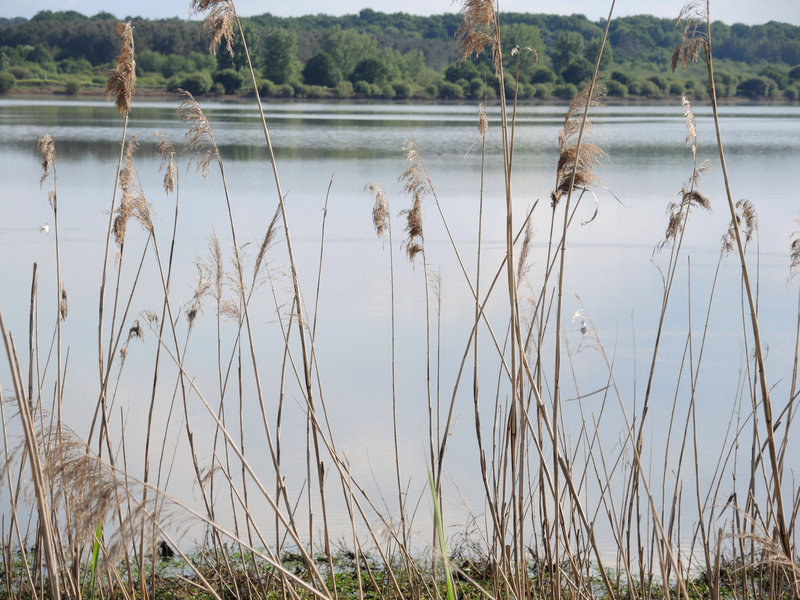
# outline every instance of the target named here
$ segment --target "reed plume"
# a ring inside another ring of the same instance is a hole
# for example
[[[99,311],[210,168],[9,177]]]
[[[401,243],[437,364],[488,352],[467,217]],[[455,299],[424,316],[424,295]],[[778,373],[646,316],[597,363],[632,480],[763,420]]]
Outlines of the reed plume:
[[[685,22],[681,43],[676,47],[671,60],[671,67],[673,72],[679,64],[683,70],[688,64],[696,62],[701,54],[706,49],[708,42],[708,33],[701,30],[702,23],[708,18],[708,0],[696,0],[683,6],[676,20],[677,27],[681,22]]]
[[[153,225],[149,206],[139,183],[135,167],[134,155],[138,147],[138,139],[134,134],[127,143],[125,151],[125,163],[120,172],[120,184],[122,195],[113,225],[113,231],[116,243],[120,247],[124,246],[128,220],[133,217],[149,233],[153,233]]]
[[[421,162],[422,160],[414,140],[408,139],[403,148],[406,160],[412,164],[401,174],[399,179],[403,184],[403,191],[411,195],[413,199],[412,207],[404,210],[399,214],[406,216],[406,230],[408,237],[404,244],[408,259],[413,262],[417,254],[424,250],[424,243],[422,209],[422,201],[426,195],[430,193],[430,185]]]
[[[754,207],[750,201],[745,199],[741,199],[736,202],[736,211],[735,218],[731,220],[728,230],[722,237],[722,250],[725,255],[734,250],[735,246],[735,235],[734,228],[738,228],[744,241],[745,245],[752,241],[755,233],[758,229],[758,218]]]
[[[390,212],[387,198],[381,186],[377,184],[373,183],[367,186],[367,190],[375,194],[375,202],[373,206],[372,213],[373,225],[379,238],[384,238],[387,233],[390,226]]]
[[[66,320],[68,313],[68,306],[67,293],[63,285],[63,282],[59,282],[59,317],[61,321]]]
[[[790,276],[794,276],[795,272],[800,265],[800,231],[796,231],[792,236],[792,240],[790,246]],[[800,219],[796,218],[795,221],[800,224]]]
[[[129,114],[136,81],[136,68],[134,56],[134,43],[131,22],[117,24],[115,31],[122,39],[122,46],[116,61],[116,67],[109,71],[106,84],[105,93],[107,99],[114,98],[116,107],[120,113],[126,116]]]
[[[479,107],[479,118],[478,131],[481,138],[485,139],[486,135],[488,132],[488,118],[486,112],[486,108],[484,103],[481,103]]]
[[[207,13],[203,21],[203,29],[210,34],[209,51],[212,55],[216,53],[221,41],[225,40],[227,50],[233,57],[233,50],[234,30],[233,25],[236,18],[235,8],[232,0],[191,0],[190,5],[190,12],[198,14]]]
[[[700,179],[708,170],[711,164],[709,160],[704,161],[698,168],[697,163],[697,133],[695,116],[690,102],[684,94],[682,98],[683,113],[685,118],[687,133],[685,141],[685,146],[690,149],[694,165],[691,176],[683,183],[680,193],[680,200],[676,202],[670,202],[667,206],[668,221],[664,238],[655,249],[660,251],[664,246],[677,240],[684,230],[690,209],[694,206],[711,212],[711,201],[697,189]]]
[[[259,247],[259,251],[256,257],[253,272],[253,280],[255,281],[262,266],[264,257],[269,249],[274,243],[278,232],[280,228],[280,208],[278,207],[274,213]]]
[[[479,56],[487,46],[491,48],[496,75],[499,75],[502,66],[499,39],[499,26],[493,0],[464,0],[460,10],[463,20],[455,35],[459,45],[459,60],[463,61],[472,55]]]
[[[41,157],[41,163],[43,171],[40,181],[40,187],[42,186],[49,175],[55,162],[55,148],[53,139],[48,133],[38,140],[38,146]]]
[[[685,142],[685,146],[690,148],[692,153],[693,159],[696,160],[697,156],[697,139],[696,120],[691,103],[685,95],[682,95],[681,104],[682,104],[684,117],[686,122],[687,134]]]
[[[196,152],[195,163],[202,173],[207,181],[212,160],[219,159],[219,155],[213,132],[205,115],[193,95],[186,90],[178,89],[181,100],[178,110],[179,118],[189,125],[185,135],[185,149]]]
[[[175,159],[176,153],[173,144],[163,134],[156,132],[159,140],[156,151],[156,156],[162,160],[159,170],[159,172],[164,171],[163,187],[166,194],[174,192],[177,176],[177,167]]]
[[[569,193],[571,189],[586,188],[597,183],[599,179],[593,169],[599,165],[606,154],[598,145],[583,140],[578,154],[577,137],[581,130],[582,123],[587,106],[599,106],[599,94],[597,86],[592,92],[590,99],[588,86],[581,91],[569,106],[562,129],[559,133],[559,159],[556,171],[556,183],[555,188],[551,193],[551,202],[553,207],[557,206],[558,202]],[[591,122],[588,118],[584,128],[588,131],[591,127]]]

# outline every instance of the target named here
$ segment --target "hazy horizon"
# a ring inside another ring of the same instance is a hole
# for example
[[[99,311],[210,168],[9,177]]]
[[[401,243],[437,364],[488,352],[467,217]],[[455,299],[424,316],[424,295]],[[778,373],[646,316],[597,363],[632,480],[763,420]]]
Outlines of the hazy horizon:
[[[397,3],[386,0],[340,0],[334,4],[325,0],[299,0],[288,3],[271,3],[258,0],[238,0],[235,5],[242,16],[250,16],[268,13],[283,17],[322,14],[334,15],[357,14],[361,9],[370,8],[378,12],[391,13],[402,12],[421,15],[441,14],[457,12],[459,3],[448,0],[406,0],[399,12]],[[111,3],[100,0],[5,0],[0,7],[0,17],[10,18],[19,17],[30,18],[42,10],[61,11],[74,10],[90,17],[104,10],[120,18],[137,16],[153,19],[177,17],[189,18],[189,2],[185,0],[166,2],[162,0],[140,0],[134,12],[130,12],[132,5]],[[711,18],[730,24],[741,23],[753,25],[774,21],[800,25],[800,11],[796,0],[767,0],[757,3],[736,0],[717,4],[711,3]],[[593,21],[607,17],[610,3],[600,3],[595,0],[577,0],[567,3],[554,0],[546,0],[535,3],[523,0],[507,0],[499,4],[502,11],[568,15],[581,13]],[[614,17],[647,14],[662,18],[676,18],[683,4],[683,0],[651,0],[644,12],[642,3],[634,0],[621,0],[616,3]]]

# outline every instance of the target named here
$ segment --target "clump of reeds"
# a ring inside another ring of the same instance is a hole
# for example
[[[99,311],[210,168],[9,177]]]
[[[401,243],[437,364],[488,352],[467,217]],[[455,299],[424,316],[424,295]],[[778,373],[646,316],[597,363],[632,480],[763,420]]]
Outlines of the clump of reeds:
[[[329,572],[316,567],[312,539],[316,497],[320,498],[325,519],[325,482],[338,473],[354,536],[350,564],[356,566],[359,597],[374,589],[381,598],[439,598],[436,576],[425,578],[411,557],[411,529],[404,521],[409,487],[402,485],[395,414],[395,462],[402,535],[352,476],[348,459],[335,448],[322,401],[322,384],[314,344],[316,319],[307,319],[292,257],[293,296],[286,317],[272,288],[284,346],[281,377],[274,390],[279,409],[276,424],[265,407],[272,396],[261,388],[258,330],[249,325],[260,275],[267,271],[267,253],[277,234],[281,216],[290,250],[283,194],[278,183],[278,205],[255,252],[252,281],[247,285],[222,161],[209,121],[192,94],[182,93],[180,113],[188,127],[186,145],[206,180],[215,163],[220,169],[233,239],[234,273],[224,271],[221,243],[213,236],[208,261],[198,267],[197,285],[184,309],[190,332],[209,293],[217,303],[217,317],[232,317],[235,336],[226,365],[218,318],[217,349],[220,393],[215,406],[197,389],[183,360],[189,335],[181,349],[175,331],[179,321],[169,304],[170,270],[164,275],[149,209],[134,170],[135,137],[123,143],[119,174],[122,196],[108,231],[122,248],[130,217],[142,222],[153,245],[164,295],[161,316],[145,310],[129,325],[126,310],[108,348],[141,338],[148,326],[157,345],[150,410],[152,419],[162,347],[170,352],[182,391],[185,438],[206,513],[192,515],[207,527],[213,548],[204,554],[197,585],[216,597],[346,597],[350,573],[336,573],[326,524],[321,558]],[[486,297],[479,296],[481,223],[478,229],[478,272],[475,278],[465,277],[476,302],[465,358],[474,342],[475,359],[473,391],[476,430],[491,531],[478,533],[492,593],[472,584],[469,564],[446,578],[448,598],[463,584],[463,596],[537,598],[597,597],[600,583],[590,569],[596,564],[608,599],[624,594],[643,600],[673,594],[686,599],[686,568],[673,546],[680,537],[680,466],[676,475],[673,505],[656,506],[643,460],[643,429],[653,372],[641,414],[631,426],[624,411],[625,430],[618,454],[602,447],[599,431],[607,393],[622,399],[609,360],[607,385],[596,393],[604,398],[599,413],[583,417],[578,433],[568,429],[559,394],[562,292],[571,195],[595,185],[603,151],[582,138],[589,125],[589,111],[598,102],[592,85],[570,105],[560,134],[552,210],[564,208],[564,228],[560,241],[551,234],[544,281],[533,299],[537,314],[523,337],[517,292],[534,261],[533,225],[529,211],[518,256],[510,181],[513,135],[505,136],[506,118],[503,112],[507,249]],[[105,394],[111,360],[101,362],[101,398],[108,465],[68,431],[61,436],[49,429],[35,429],[26,440],[29,460],[44,458],[45,466],[33,471],[41,498],[40,519],[64,530],[71,546],[103,545],[109,583],[103,597],[157,597],[158,576],[146,574],[145,560],[158,532],[173,524],[160,507],[166,499],[127,474],[126,439],[109,440]],[[299,502],[289,491],[281,465],[282,413],[292,371],[300,392],[306,425],[308,538],[301,535]],[[437,197],[418,148],[412,142],[404,150],[410,164],[400,179],[412,205],[402,212],[407,236],[403,248],[409,259],[426,258],[422,202]],[[427,373],[432,496],[438,533],[432,547],[447,551],[443,532],[442,465],[461,374],[455,382],[446,426],[440,427],[437,383],[434,425],[430,375],[432,362],[428,338]],[[492,0],[466,0],[462,5],[461,50],[468,55],[491,49],[502,82],[498,16]],[[693,163],[692,175],[670,206],[665,242],[679,248],[690,207],[710,208],[709,199],[696,188],[706,165],[696,166],[696,129],[690,104],[683,99]],[[483,323],[497,350],[498,374],[491,425],[491,456],[485,456],[480,422],[478,375],[477,328]],[[231,52],[235,11],[231,0],[194,0],[192,10],[210,12],[206,23],[214,51],[224,41]],[[618,569],[628,581],[612,590],[594,538],[595,523],[604,517],[609,519],[618,548]],[[506,345],[499,341],[484,309],[505,266],[508,274],[509,314]],[[132,92],[121,83],[134,61],[130,25],[123,29],[123,50],[109,85],[127,119]],[[752,240],[758,224],[752,203],[739,201],[727,235],[729,249]],[[203,404],[215,427],[210,464],[204,462],[201,436],[195,434],[187,399],[192,394]],[[245,437],[245,422],[254,403],[246,391],[252,376],[269,460],[252,450],[256,440]],[[371,184],[373,227],[392,246],[390,205],[381,187]],[[175,150],[163,136],[157,144],[166,194],[178,190]],[[76,579],[66,567],[61,544],[52,536],[57,552],[48,567],[56,594],[61,576],[74,596]],[[790,572],[795,569],[780,533],[763,542],[769,560]],[[427,334],[430,338],[428,287],[434,292],[438,320],[444,309],[440,277],[425,265]],[[599,334],[583,309],[572,316],[587,344],[604,354]],[[275,518],[275,548],[268,546],[255,505],[261,500]],[[214,502],[227,493],[234,518],[234,531],[224,529]],[[700,359],[693,360],[691,334],[687,339],[692,387],[686,429],[690,426]],[[356,528],[364,523],[382,560],[368,560]],[[45,178],[55,169],[53,139],[42,138],[42,161]],[[704,39],[697,30],[675,64],[696,58]],[[557,293],[555,350],[543,337]],[[226,405],[226,394],[239,387],[238,432]],[[287,534],[297,546],[297,573],[280,550]],[[388,545],[368,524],[375,512],[388,530]],[[114,562],[132,555],[137,563],[123,575],[116,574]],[[300,332],[303,357],[302,374],[289,338]],[[265,467],[275,479],[275,493],[269,492],[256,472]],[[781,511],[750,504],[751,514],[762,512],[770,524]],[[800,237],[792,239],[792,270],[800,266]],[[386,545],[400,548],[402,564],[383,554]],[[485,143],[488,122],[482,108],[477,131]],[[559,258],[558,288],[546,283]],[[252,362],[249,372],[241,359],[244,343],[248,345]],[[754,444],[754,463],[763,464],[765,451]],[[704,530],[697,534],[708,548],[715,538]],[[122,452],[126,467],[117,469],[111,462]],[[677,262],[673,258],[666,285],[671,287]],[[17,393],[22,410],[29,406],[23,391]],[[164,433],[162,456],[173,447]],[[654,579],[660,566],[665,581],[660,587]],[[59,280],[58,294],[66,309],[66,295]],[[552,373],[544,363],[552,355],[556,363]],[[50,495],[57,499],[54,512],[47,509]],[[38,411],[34,419],[45,423],[49,417]],[[139,590],[130,583],[139,569]],[[392,346],[394,411],[394,320]],[[706,527],[702,507],[698,529]],[[714,565],[709,551],[706,562],[710,572]],[[790,404],[784,422],[792,420]],[[591,506],[596,488],[600,498]]]

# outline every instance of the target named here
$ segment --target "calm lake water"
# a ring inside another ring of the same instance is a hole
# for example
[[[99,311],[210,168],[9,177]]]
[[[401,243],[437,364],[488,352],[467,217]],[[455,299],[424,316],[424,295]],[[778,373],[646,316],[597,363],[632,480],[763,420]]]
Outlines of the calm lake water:
[[[329,189],[315,344],[324,398],[336,447],[350,459],[354,478],[395,506],[391,411],[390,251],[395,254],[398,393],[403,478],[409,480],[409,503],[425,505],[427,423],[424,271],[420,260],[410,265],[402,251],[404,221],[397,214],[411,204],[397,179],[407,167],[402,150],[406,138],[415,139],[470,277],[475,272],[481,154],[477,105],[454,105],[274,103],[266,105],[307,309],[314,315],[323,210]],[[85,436],[97,397],[96,337],[98,296],[105,236],[123,121],[108,102],[0,99],[0,307],[20,347],[26,345],[32,262],[39,264],[41,362],[45,361],[55,310],[53,215],[43,188],[36,140],[47,132],[55,139],[63,279],[69,298],[69,318],[64,322],[65,349],[69,348],[64,405],[67,424]],[[652,254],[668,224],[666,210],[693,171],[681,105],[612,107],[597,108],[590,139],[607,151],[596,192],[597,216],[589,225],[596,199],[585,197],[568,239],[564,327],[571,357],[564,371],[565,399],[609,385],[599,353],[591,349],[571,315],[584,308],[609,356],[630,417],[642,400],[657,323],[666,253]],[[789,249],[800,208],[794,176],[800,155],[800,106],[724,106],[722,129],[734,197],[751,200],[758,213],[760,231],[749,251],[751,272],[758,275],[762,335],[768,347],[767,374],[777,411],[788,401],[797,314],[798,281],[789,280]],[[694,211],[689,222],[659,362],[647,432],[654,479],[661,480],[665,435],[690,326],[697,353],[722,236],[730,224],[709,106],[696,106],[699,161],[712,161],[698,188],[712,200],[712,213]],[[231,238],[219,174],[213,169],[206,184],[183,149],[184,126],[176,116],[176,102],[136,102],[128,131],[139,139],[136,167],[144,193],[155,210],[160,252],[168,253],[176,197],[163,194],[155,147],[157,130],[175,142],[180,162],[180,209],[171,296],[176,310],[189,304],[196,281],[195,262],[206,256],[212,231],[218,235],[229,266]],[[736,414],[749,351],[742,333],[742,297],[736,256],[722,259],[697,390],[701,479],[708,482],[719,455],[731,443],[724,437],[732,414]],[[238,237],[251,264],[278,200],[254,104],[202,101],[224,159]],[[538,291],[546,258],[552,188],[565,106],[523,106],[518,110],[513,184],[517,225],[534,203],[532,266],[521,293]],[[473,303],[432,198],[424,203],[427,261],[441,274],[441,359],[432,384],[446,410],[471,326]],[[452,534],[467,529],[469,511],[483,524],[482,488],[478,474],[470,378],[463,381],[454,407],[456,420],[446,460],[445,506]],[[284,246],[279,242],[267,255],[271,280],[262,279],[252,305],[270,419],[275,419],[282,358],[281,331],[272,292],[283,315],[290,311],[291,290]],[[125,423],[129,469],[140,473],[156,334],[146,328],[143,341],[132,340],[112,413],[117,433]],[[505,216],[498,111],[490,109],[484,208],[483,290],[502,261]],[[170,417],[175,371],[166,367],[156,406],[157,438],[167,426],[167,465],[176,449],[168,491],[196,506],[201,504],[186,451],[179,401]],[[214,407],[219,401],[215,310],[208,301],[186,347],[186,368]],[[291,493],[299,495],[305,476],[305,418],[296,384],[289,384],[283,418],[283,459]],[[158,266],[149,253],[125,328],[149,309],[160,314]],[[268,456],[250,377],[243,384],[244,435],[249,457]],[[385,188],[393,216],[394,246],[378,241],[371,224],[372,196],[363,188],[374,181]],[[485,330],[481,342],[487,355],[481,370],[484,424],[494,420],[498,365]],[[188,410],[202,461],[210,462],[213,421],[195,396]],[[130,288],[146,236],[130,223],[122,271],[123,295]],[[605,448],[615,456],[624,437],[622,415],[615,401],[599,426]],[[599,412],[601,395],[565,403],[566,444],[579,439],[579,410]],[[487,310],[501,344],[505,330],[505,306],[500,295]],[[236,346],[235,327],[225,322],[222,343],[225,364]],[[231,382],[227,402],[238,436],[238,390]],[[678,389],[681,424],[689,398],[685,379]],[[11,393],[5,358],[0,376],[5,401]],[[797,469],[798,443],[791,442],[787,470]],[[344,523],[344,504],[334,499],[333,514]],[[419,516],[417,530],[427,540],[427,517]],[[49,367],[45,389],[52,389],[53,365]],[[687,490],[695,476],[685,471]],[[722,490],[734,485],[727,475]]]

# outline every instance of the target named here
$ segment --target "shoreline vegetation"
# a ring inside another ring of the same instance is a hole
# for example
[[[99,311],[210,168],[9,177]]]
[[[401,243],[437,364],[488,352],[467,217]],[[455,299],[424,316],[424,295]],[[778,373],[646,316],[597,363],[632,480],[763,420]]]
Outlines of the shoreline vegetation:
[[[249,78],[243,44],[234,40],[230,52],[206,53],[212,33],[198,21],[130,19],[137,36],[137,89],[140,94],[186,90],[197,96],[252,95],[256,87],[263,98],[330,99],[495,100],[501,92],[488,55],[459,58],[456,37],[459,25],[458,15],[415,16],[403,13],[385,14],[366,9],[356,15],[280,18],[267,14],[240,19],[249,41],[254,77]],[[117,18],[105,11],[90,18],[74,11],[41,11],[30,19],[0,19],[0,92],[95,94],[103,88],[114,58],[113,24]],[[501,26],[504,66],[511,74],[504,87],[507,99],[570,102],[589,83],[604,21],[593,22],[578,14],[567,17],[539,14],[508,13]],[[619,102],[677,100],[685,94],[692,101],[709,100],[709,89],[701,65],[689,65],[678,73],[670,69],[670,56],[682,35],[674,20],[643,16],[613,19],[606,41],[601,72],[606,98]],[[800,27],[774,22],[756,26],[715,22],[717,62],[715,88],[717,98],[790,103],[800,101]]]
[[[2,499],[10,508],[0,523],[0,598],[366,600],[513,599],[562,600],[797,600],[800,596],[797,526],[800,498],[793,476],[796,442],[791,434],[800,394],[800,319],[786,331],[796,352],[788,374],[768,370],[757,305],[760,284],[757,201],[736,201],[728,180],[718,107],[716,32],[727,27],[713,22],[707,1],[686,5],[662,70],[682,82],[682,69],[694,69],[692,90],[706,90],[715,127],[715,151],[725,188],[708,191],[691,100],[684,92],[687,179],[676,183],[655,255],[663,282],[646,363],[630,388],[617,380],[616,360],[585,309],[572,315],[607,380],[584,414],[582,393],[572,400],[566,392],[590,387],[570,365],[574,350],[565,339],[564,295],[577,207],[600,184],[595,168],[609,157],[592,139],[591,126],[612,31],[614,2],[602,27],[591,23],[589,49],[574,36],[558,34],[552,48],[513,42],[531,30],[506,28],[493,0],[461,0],[454,30],[456,68],[478,68],[481,99],[498,107],[503,177],[464,192],[478,207],[476,255],[463,260],[425,161],[425,150],[409,140],[404,147],[402,211],[378,183],[366,183],[376,236],[421,269],[419,316],[426,332],[426,373],[408,373],[395,360],[395,297],[395,254],[389,251],[382,277],[391,301],[384,333],[392,378],[376,384],[375,399],[392,406],[393,483],[372,496],[355,477],[328,419],[330,406],[320,372],[326,358],[316,340],[328,202],[322,212],[316,289],[302,289],[287,201],[270,135],[268,112],[254,90],[266,158],[262,164],[275,186],[264,197],[264,237],[255,247],[243,241],[213,123],[192,91],[181,88],[178,112],[185,134],[182,150],[161,135],[157,148],[164,194],[175,206],[162,212],[170,230],[156,228],[136,164],[138,141],[129,134],[135,90],[148,71],[139,72],[136,36],[147,30],[103,16],[96,24],[115,32],[115,60],[106,74],[105,93],[119,111],[120,156],[108,174],[110,194],[97,302],[97,328],[79,334],[92,337],[98,355],[70,357],[62,324],[72,316],[60,265],[72,258],[59,239],[59,211],[88,210],[58,196],[58,140],[43,131],[39,142],[43,192],[52,210],[54,280],[41,282],[34,263],[30,288],[17,281],[4,286],[4,303],[12,293],[30,310],[28,331],[10,332],[0,312],[4,367],[0,403],[3,427]],[[515,119],[526,47],[559,61],[559,77],[582,65],[586,73],[564,114],[551,194],[521,214],[513,194]],[[727,434],[720,448],[705,448],[696,392],[700,372],[714,367],[703,353],[716,302],[740,302],[741,324],[724,326],[744,347],[739,379],[715,398]],[[210,193],[226,211],[224,226],[233,246],[223,250],[213,232],[200,264],[177,264],[175,251],[184,210],[180,184],[191,161],[205,180],[215,173]],[[691,288],[684,237],[696,212],[711,210],[711,196],[730,219],[716,263],[728,256],[738,267],[733,289],[713,278],[707,297]],[[476,457],[470,475],[482,485],[482,501],[470,536],[447,538],[449,440],[457,419],[474,431]],[[235,72],[259,91],[261,72],[249,48],[252,23],[239,19],[233,0],[191,0],[190,9],[202,16],[213,60],[242,61]],[[413,472],[399,442],[397,413],[405,407],[396,380],[401,373],[428,391],[413,399],[426,409],[425,472]],[[440,251],[455,256],[469,309],[460,316],[466,348],[441,345],[442,282],[433,266]],[[210,389],[200,389],[185,359],[199,318],[216,327],[216,371]],[[131,342],[148,333],[152,364],[132,399],[117,389]],[[74,416],[67,362],[89,360],[98,377],[91,385],[94,414]],[[191,507],[170,495],[171,461],[181,446],[197,500]],[[504,214],[502,252],[485,252],[483,213],[489,197]],[[691,310],[706,314],[700,328],[665,332],[668,311],[687,301]],[[654,402],[672,402],[664,449],[652,443],[649,411]],[[170,289],[176,269],[197,270],[197,290],[183,305]],[[205,546],[190,558],[179,542],[184,521],[202,526]],[[346,541],[333,540],[328,511],[335,496],[347,509]],[[267,328],[279,334],[280,378],[266,378]],[[138,307],[136,289],[142,272],[154,278],[159,306]],[[304,455],[304,483],[291,490],[286,475],[288,451]],[[427,249],[424,218],[441,220],[450,243]],[[433,514],[422,552],[411,539],[424,502]],[[460,366],[454,381],[439,380],[440,353],[453,351]],[[685,352],[666,361],[661,334],[685,336]],[[148,416],[141,429],[128,429],[120,418],[129,404]],[[290,441],[284,411],[300,408],[302,433]],[[785,256],[787,275],[800,268],[800,232]],[[484,105],[475,120],[484,161],[488,121]],[[718,455],[713,474],[700,474],[699,450]],[[168,407],[177,437],[154,418],[156,406]],[[611,534],[614,556],[610,559],[595,536],[600,525]],[[564,418],[568,403],[580,406],[581,423],[573,430]],[[85,440],[70,429],[70,418],[90,419]],[[200,418],[212,427],[214,436],[195,435]],[[47,63],[52,51],[42,44],[30,47]],[[424,483],[422,496],[414,496],[409,482]],[[496,373],[488,382],[478,377],[484,367]],[[347,354],[347,339],[334,351]]]

